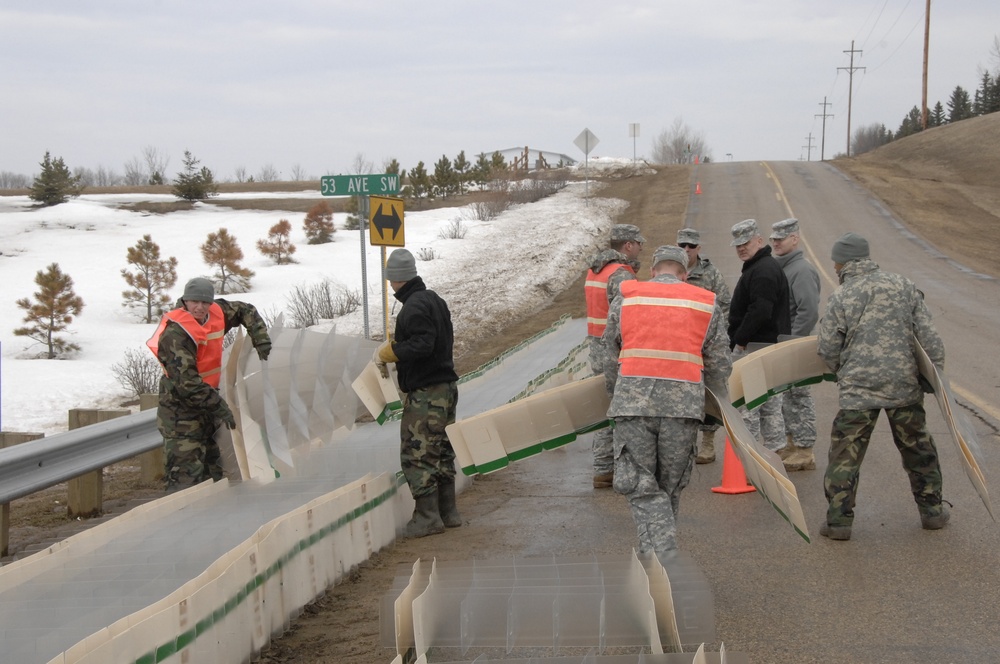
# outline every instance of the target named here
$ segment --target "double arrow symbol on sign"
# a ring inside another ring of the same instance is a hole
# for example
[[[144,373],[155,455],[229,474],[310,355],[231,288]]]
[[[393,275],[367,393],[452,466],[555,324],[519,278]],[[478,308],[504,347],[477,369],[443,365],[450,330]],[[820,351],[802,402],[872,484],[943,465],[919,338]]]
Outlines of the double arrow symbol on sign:
[[[383,204],[380,204],[372,218],[372,223],[382,239],[386,239],[385,229],[392,229],[392,235],[391,239],[395,240],[396,236],[402,225],[402,221],[395,207],[391,207],[391,215],[384,214],[382,211]]]

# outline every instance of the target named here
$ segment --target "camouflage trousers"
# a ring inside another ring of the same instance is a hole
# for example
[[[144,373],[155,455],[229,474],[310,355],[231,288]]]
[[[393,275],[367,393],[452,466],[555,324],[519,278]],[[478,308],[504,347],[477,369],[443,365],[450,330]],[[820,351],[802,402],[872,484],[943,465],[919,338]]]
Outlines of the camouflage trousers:
[[[401,438],[401,468],[414,498],[420,498],[435,493],[439,482],[453,480],[455,476],[455,453],[445,431],[446,426],[455,422],[458,394],[457,381],[420,388],[404,394],[402,399]]]
[[[770,450],[776,451],[786,447],[785,425],[782,410],[783,394],[778,394],[769,398],[766,402],[750,410],[741,407],[740,411],[745,424],[754,438],[761,438],[765,447]],[[734,362],[738,359],[748,354],[734,347],[732,358]]]
[[[180,414],[162,406],[158,409],[157,418],[158,428],[164,439],[165,463],[165,480],[167,489],[186,488],[207,480],[221,480],[224,476],[220,449],[215,439],[216,424],[212,416],[194,417],[195,411]]]
[[[615,461],[613,486],[616,492],[625,496],[630,506],[637,529],[640,552],[667,552],[677,549],[676,520],[681,492],[689,482],[696,452],[699,420],[682,418],[646,417],[615,417],[614,440]]]
[[[593,468],[593,475],[609,475],[613,473],[614,466],[613,435],[610,426],[595,431],[592,440]],[[591,368],[596,376],[603,372],[604,363],[611,360],[605,357],[606,351],[600,338],[590,336],[589,341],[589,360]]]
[[[852,526],[861,465],[881,409],[868,410],[840,410],[833,422],[828,466],[824,478],[824,490],[829,504],[826,522],[833,526]],[[932,437],[927,429],[924,409],[921,403],[885,410],[891,429],[893,440],[901,456],[904,469],[908,474],[912,493],[921,515],[934,516],[941,514],[942,477],[936,448]]]
[[[811,448],[815,445],[816,437],[816,425],[815,402],[809,387],[793,387],[782,394],[782,412],[785,431],[791,438],[792,442],[798,447]]]

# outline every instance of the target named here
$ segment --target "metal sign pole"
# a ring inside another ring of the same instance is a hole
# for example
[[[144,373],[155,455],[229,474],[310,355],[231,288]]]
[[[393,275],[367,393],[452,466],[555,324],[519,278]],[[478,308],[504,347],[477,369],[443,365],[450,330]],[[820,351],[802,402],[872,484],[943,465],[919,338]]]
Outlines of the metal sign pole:
[[[387,255],[386,248],[383,244],[381,248],[382,282],[383,325],[383,340],[388,340],[389,312],[389,307],[388,284],[386,276],[386,269]]]
[[[360,243],[361,255],[362,289],[364,320],[364,336],[366,340],[370,339],[368,297],[365,240],[365,233],[368,225],[369,203],[368,195],[359,197],[358,216]]]

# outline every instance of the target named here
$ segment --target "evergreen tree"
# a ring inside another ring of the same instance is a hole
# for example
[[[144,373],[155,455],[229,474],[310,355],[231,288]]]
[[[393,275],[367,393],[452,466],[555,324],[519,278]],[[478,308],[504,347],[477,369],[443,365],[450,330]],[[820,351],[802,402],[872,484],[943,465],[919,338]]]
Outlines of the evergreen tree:
[[[297,248],[290,242],[290,234],[292,227],[287,219],[282,219],[270,228],[266,239],[257,240],[257,247],[259,251],[279,265],[297,262],[292,257]]]
[[[199,161],[189,151],[185,151],[183,160],[184,168],[175,178],[172,193],[179,198],[190,201],[204,200],[217,194],[218,190],[213,174],[207,167],[197,168]]]
[[[972,117],[972,107],[969,95],[961,86],[956,86],[947,104],[949,113],[947,122],[951,123]]]
[[[427,172],[423,161],[419,161],[417,165],[409,171],[408,177],[409,183],[413,197],[419,198],[429,194],[431,186],[431,180]]]
[[[79,177],[72,174],[61,157],[52,160],[47,150],[40,165],[41,171],[32,183],[29,198],[46,206],[50,206],[64,203],[68,198],[78,196],[83,188]]]
[[[355,196],[350,196],[345,205],[345,209],[348,214],[345,223],[345,230],[359,230],[361,227],[361,221],[359,197]]]
[[[470,172],[471,181],[478,185],[480,188],[484,188],[489,179],[491,167],[491,162],[485,153],[480,153],[476,163],[472,168]]]
[[[333,220],[333,209],[327,201],[320,201],[311,207],[306,214],[303,225],[308,244],[321,244],[331,242],[336,229]]]
[[[450,160],[445,154],[436,162],[433,180],[433,189],[436,195],[447,197],[453,194],[457,189],[457,178]]]
[[[466,186],[469,181],[471,165],[467,159],[463,149],[455,159],[453,163],[453,169],[457,177],[458,189],[458,194],[464,194],[466,190]]]
[[[121,275],[130,288],[122,292],[124,307],[137,306],[145,310],[142,322],[153,323],[171,303],[167,291],[175,286],[177,279],[177,261],[176,257],[160,260],[160,248],[147,233],[135,246],[127,249],[127,262],[136,269],[132,272],[122,268]]]
[[[214,276],[219,294],[242,292],[249,290],[251,277],[254,276],[254,272],[240,265],[244,255],[234,237],[228,233],[227,229],[222,228],[216,233],[209,233],[206,241],[200,248],[203,260],[210,266],[215,268],[216,272]]]
[[[972,111],[974,115],[983,115],[995,112],[1000,110],[1000,85],[996,77],[991,76],[990,72],[983,72],[979,87],[974,94],[974,99],[972,107]]]
[[[510,168],[500,151],[495,151],[492,155],[490,161],[490,170],[494,173],[506,172]]]
[[[34,304],[27,298],[22,298],[16,301],[16,305],[27,312],[23,321],[29,325],[14,330],[15,336],[25,336],[46,346],[47,350],[47,359],[53,359],[60,353],[81,350],[77,344],[70,343],[55,334],[64,330],[82,310],[84,302],[73,290],[73,279],[62,273],[57,263],[52,263],[47,269],[36,273],[35,282],[40,288],[34,294],[35,300]]]
[[[902,138],[916,133],[922,131],[922,115],[920,110],[914,105],[911,110],[903,120],[896,134],[896,138]]]
[[[928,121],[929,126],[935,127],[944,125],[947,121],[945,115],[944,109],[940,101],[938,101],[931,111]]]
[[[401,175],[401,168],[399,163],[394,157],[385,165],[384,172],[387,174]]]

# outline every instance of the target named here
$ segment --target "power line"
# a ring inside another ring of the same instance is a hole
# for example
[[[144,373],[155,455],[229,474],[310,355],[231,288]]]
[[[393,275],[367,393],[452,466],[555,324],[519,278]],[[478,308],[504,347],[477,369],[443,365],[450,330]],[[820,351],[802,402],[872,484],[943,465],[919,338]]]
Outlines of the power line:
[[[864,71],[866,67],[854,67],[854,53],[860,54],[864,51],[854,49],[854,40],[852,40],[850,50],[843,51],[850,54],[850,67],[838,67],[838,70],[843,69],[848,71],[849,77],[848,111],[847,124],[847,143],[846,156],[850,157],[851,118],[852,106],[853,78],[854,72],[858,70]]]

